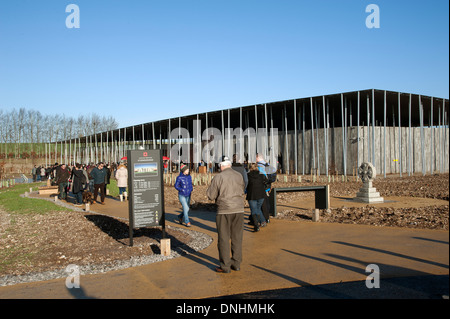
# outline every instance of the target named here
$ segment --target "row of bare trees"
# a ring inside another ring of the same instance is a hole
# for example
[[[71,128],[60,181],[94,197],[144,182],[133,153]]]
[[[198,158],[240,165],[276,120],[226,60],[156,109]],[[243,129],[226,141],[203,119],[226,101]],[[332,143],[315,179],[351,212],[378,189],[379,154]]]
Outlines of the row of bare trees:
[[[80,115],[76,118],[62,114],[43,114],[39,111],[20,108],[7,111],[0,109],[0,157],[7,158],[13,157],[18,158],[25,154],[42,154],[42,149],[39,145],[91,135],[102,132],[114,130],[118,128],[118,123],[111,115],[105,116],[101,116],[95,113]]]

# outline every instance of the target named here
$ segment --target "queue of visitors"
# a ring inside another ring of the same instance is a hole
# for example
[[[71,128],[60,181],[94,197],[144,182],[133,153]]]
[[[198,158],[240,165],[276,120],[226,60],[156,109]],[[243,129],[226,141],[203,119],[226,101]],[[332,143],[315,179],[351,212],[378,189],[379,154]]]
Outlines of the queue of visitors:
[[[57,163],[47,167],[41,166],[32,168],[33,180],[40,181],[49,180],[50,184],[58,187],[58,199],[67,201],[68,193],[71,192],[75,199],[75,206],[81,206],[83,202],[83,192],[87,192],[92,193],[93,200],[92,203],[97,203],[98,196],[100,195],[100,204],[104,205],[107,187],[110,182],[111,174],[118,180],[117,186],[119,189],[119,195],[127,194],[128,173],[126,167],[126,163],[120,163],[119,167],[115,162],[111,165],[101,162],[96,165],[92,163],[89,165],[82,165],[78,163],[72,166]]]

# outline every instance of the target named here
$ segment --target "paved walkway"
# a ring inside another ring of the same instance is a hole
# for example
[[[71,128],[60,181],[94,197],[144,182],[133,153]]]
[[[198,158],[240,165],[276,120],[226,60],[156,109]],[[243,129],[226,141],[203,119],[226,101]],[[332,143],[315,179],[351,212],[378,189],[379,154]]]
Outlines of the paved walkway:
[[[162,262],[102,274],[81,276],[81,289],[66,289],[65,279],[23,284],[0,288],[0,298],[155,298],[184,299],[207,298],[235,295],[250,297],[264,296],[264,292],[270,292],[271,298],[278,297],[294,298],[298,297],[349,298],[368,297],[368,291],[375,297],[383,297],[383,287],[392,286],[392,279],[433,275],[449,276],[449,231],[423,230],[324,223],[300,222],[272,219],[269,226],[254,234],[249,226],[245,225],[243,259],[241,271],[218,275],[213,269],[218,265],[217,238],[214,212],[191,211],[192,230],[203,232],[215,239],[209,247],[199,252]],[[91,210],[103,210],[111,216],[127,218],[127,204],[108,198],[106,206],[94,205]],[[368,274],[364,271],[369,263],[378,265],[381,275],[381,289],[366,289],[365,281]],[[184,227],[175,222],[179,209],[169,207],[166,214],[167,225]],[[300,287],[323,287],[318,294],[291,294]],[[351,284],[353,288],[336,292],[328,285],[338,283]],[[362,294],[354,294],[357,287]],[[413,291],[415,287],[408,286],[409,291]],[[403,284],[397,281],[397,288]],[[448,278],[446,290],[448,295]],[[287,290],[291,293],[283,295]]]

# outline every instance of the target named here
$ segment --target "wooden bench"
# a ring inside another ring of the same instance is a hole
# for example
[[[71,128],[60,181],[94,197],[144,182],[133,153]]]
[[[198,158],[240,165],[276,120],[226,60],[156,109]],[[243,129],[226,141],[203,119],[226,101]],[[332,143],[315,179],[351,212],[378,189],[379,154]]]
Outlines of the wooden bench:
[[[58,186],[43,186],[38,188],[39,192],[39,195],[50,195],[57,194],[58,192]]]
[[[271,215],[276,217],[277,211],[277,202],[276,197],[277,193],[284,192],[295,192],[314,191],[315,195],[315,210],[322,209],[330,209],[330,198],[329,185],[324,185],[322,186],[308,186],[300,187],[278,188],[273,188],[271,192],[270,191],[269,201],[271,208]]]

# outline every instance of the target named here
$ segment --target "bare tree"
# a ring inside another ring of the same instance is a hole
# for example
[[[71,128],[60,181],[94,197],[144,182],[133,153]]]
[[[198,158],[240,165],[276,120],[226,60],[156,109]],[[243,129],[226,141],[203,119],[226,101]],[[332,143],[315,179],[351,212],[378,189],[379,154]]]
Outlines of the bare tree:
[[[7,158],[12,151],[14,157],[20,157],[25,150],[21,145],[25,143],[30,143],[30,148],[31,152],[42,149],[36,144],[45,143],[55,143],[85,136],[94,136],[99,133],[113,130],[118,128],[118,123],[112,116],[106,117],[102,117],[95,113],[87,115],[79,115],[76,119],[59,114],[44,115],[39,111],[13,108],[11,111],[5,111],[0,109],[0,144],[1,142],[0,154],[6,154]]]

